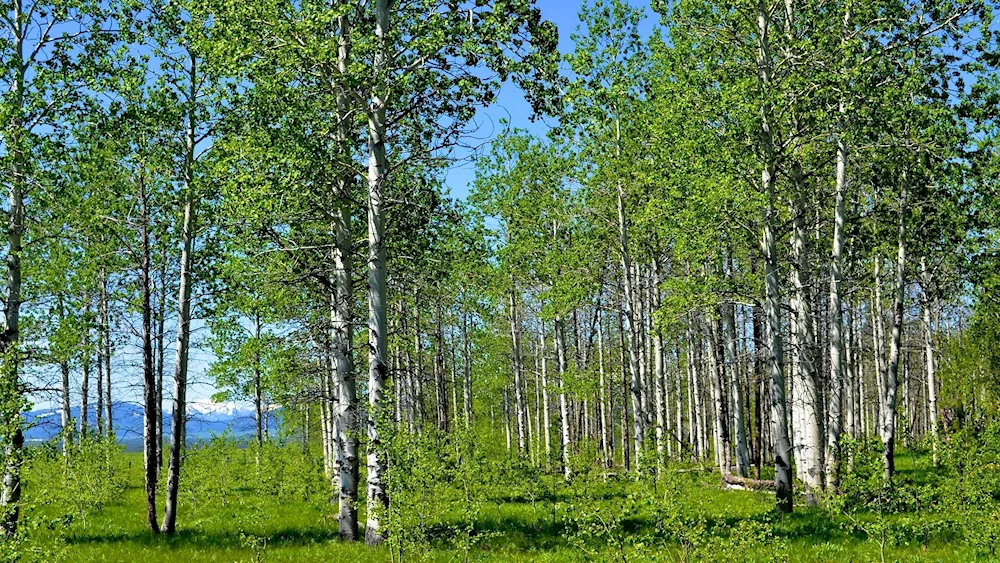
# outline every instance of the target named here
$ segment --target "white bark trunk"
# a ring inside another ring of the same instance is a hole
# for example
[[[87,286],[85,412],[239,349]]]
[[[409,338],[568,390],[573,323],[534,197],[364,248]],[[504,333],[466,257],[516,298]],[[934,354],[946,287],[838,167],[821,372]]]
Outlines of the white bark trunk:
[[[161,531],[172,535],[176,530],[177,507],[181,459],[185,445],[186,399],[191,321],[191,274],[193,243],[196,236],[196,222],[195,217],[197,200],[194,189],[195,112],[198,79],[196,59],[189,50],[188,78],[189,85],[186,139],[183,175],[185,204],[182,231],[182,249],[180,261],[176,353],[170,453],[165,511]]]
[[[723,306],[723,328],[726,344],[726,353],[725,364],[731,391],[730,395],[733,427],[731,434],[735,439],[736,466],[738,477],[749,477],[749,460],[743,400],[743,392],[737,367],[737,349],[734,305],[728,304]]]
[[[886,372],[882,416],[883,474],[886,481],[890,480],[894,472],[894,457],[896,414],[896,400],[898,372],[901,353],[901,345],[905,290],[905,265],[906,255],[905,232],[905,216],[907,201],[907,191],[905,175],[900,189],[897,246],[897,257],[895,277],[895,293],[893,301],[893,320],[889,360]]]
[[[522,392],[522,370],[519,343],[519,324],[517,314],[515,295],[515,290],[513,286],[509,298],[509,318],[512,343],[512,362],[514,381],[514,395],[518,451],[524,454],[527,450],[527,443],[524,400]]]
[[[939,463],[938,454],[938,446],[939,436],[937,412],[937,396],[935,374],[935,362],[933,340],[933,330],[931,309],[932,303],[931,293],[932,289],[932,278],[926,264],[926,258],[921,257],[921,267],[923,291],[923,312],[924,344],[925,352],[928,406],[929,416],[928,423],[932,437],[932,450],[933,462],[936,467]]]
[[[570,452],[569,415],[565,384],[565,375],[567,370],[566,347],[564,331],[561,318],[556,317],[554,324],[554,332],[559,374],[559,400],[561,429],[562,461],[564,477],[567,482],[572,478],[572,472],[570,464]]]
[[[367,491],[367,512],[366,543],[371,546],[380,544],[385,540],[380,524],[388,508],[389,500],[383,477],[387,469],[377,421],[383,408],[383,388],[387,374],[386,354],[387,350],[386,293],[386,259],[382,210],[387,171],[385,138],[386,116],[385,102],[380,91],[385,85],[376,85],[369,110],[368,224],[369,252],[368,266],[369,302],[369,375],[368,388],[369,410],[368,414]],[[387,67],[389,54],[388,35],[390,22],[388,0],[376,0],[374,75],[381,75]]]

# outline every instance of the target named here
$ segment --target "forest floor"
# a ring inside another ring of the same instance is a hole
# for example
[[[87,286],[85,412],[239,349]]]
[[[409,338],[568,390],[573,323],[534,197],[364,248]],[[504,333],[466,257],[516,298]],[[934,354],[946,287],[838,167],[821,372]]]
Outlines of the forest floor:
[[[722,490],[716,473],[672,470],[669,482],[599,481],[566,486],[553,476],[550,492],[535,498],[492,498],[472,506],[460,501],[445,504],[446,509],[419,515],[423,539],[404,546],[401,559],[397,544],[374,549],[334,540],[336,527],[330,505],[318,500],[263,498],[238,487],[207,503],[182,495],[178,534],[167,538],[146,531],[140,455],[128,454],[129,483],[119,498],[57,529],[32,531],[26,558],[80,562],[142,562],[439,561],[976,561],[976,556],[956,531],[962,516],[908,513],[885,515],[876,512],[846,513],[829,507],[807,507],[799,496],[793,515],[776,515],[772,493]],[[904,454],[899,456],[898,469],[907,479],[919,481],[928,471],[928,459]]]

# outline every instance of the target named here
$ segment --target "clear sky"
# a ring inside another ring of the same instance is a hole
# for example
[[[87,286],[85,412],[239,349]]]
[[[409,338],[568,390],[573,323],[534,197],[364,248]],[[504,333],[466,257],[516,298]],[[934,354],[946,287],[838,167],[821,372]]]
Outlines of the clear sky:
[[[506,119],[514,127],[526,129],[537,135],[544,135],[550,126],[541,120],[532,123],[529,118],[531,111],[530,105],[526,103],[522,92],[515,85],[507,83],[500,91],[493,105],[478,112],[477,120],[481,125],[479,132],[466,142],[470,145],[479,145],[479,151],[487,149],[489,140],[496,137],[501,130],[500,119]],[[549,20],[557,26],[559,34],[559,50],[563,55],[572,52],[574,47],[571,37],[579,25],[578,13],[583,0],[537,0],[536,5],[541,11],[543,19]],[[470,186],[474,178],[474,169],[467,157],[471,154],[471,150],[455,151],[459,159],[448,171],[446,182],[452,197],[462,199],[468,195]],[[646,10],[647,18],[642,27],[643,33],[649,33],[658,17],[648,9],[648,0],[627,0],[630,5]]]

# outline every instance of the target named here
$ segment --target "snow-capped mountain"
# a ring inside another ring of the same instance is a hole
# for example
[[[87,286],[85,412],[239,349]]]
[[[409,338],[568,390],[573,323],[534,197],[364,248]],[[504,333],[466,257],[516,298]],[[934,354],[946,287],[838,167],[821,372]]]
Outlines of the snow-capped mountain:
[[[187,414],[186,435],[189,444],[228,432],[233,437],[238,439],[252,437],[255,427],[253,406],[235,402],[214,403],[209,401],[194,401],[188,405]],[[141,405],[123,402],[112,404],[112,422],[116,437],[127,447],[134,447],[141,444],[143,433],[143,409]],[[58,438],[62,431],[61,409],[53,408],[24,413],[27,430],[25,436],[28,443],[38,443]],[[170,403],[164,403],[164,435],[169,436],[172,420]],[[272,411],[267,416],[268,426],[272,431],[276,430],[280,413]],[[96,407],[90,406],[87,413],[88,423],[92,429],[96,424]],[[78,428],[80,412],[79,406],[71,408],[71,415]]]

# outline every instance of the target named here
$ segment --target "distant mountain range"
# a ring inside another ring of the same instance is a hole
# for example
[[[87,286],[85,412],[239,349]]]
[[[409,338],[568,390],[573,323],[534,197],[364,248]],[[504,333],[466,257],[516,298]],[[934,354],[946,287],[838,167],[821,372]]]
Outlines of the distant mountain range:
[[[188,406],[188,421],[186,427],[187,442],[192,443],[228,432],[235,438],[248,438],[253,436],[255,425],[253,408],[230,402],[221,403],[195,402]],[[129,450],[141,446],[143,435],[143,408],[133,403],[113,403],[112,418],[115,435]],[[61,433],[61,408],[51,408],[24,413],[27,429],[25,436],[27,443],[42,443],[59,437]],[[164,436],[169,437],[172,421],[172,416],[169,405],[164,406]],[[266,417],[272,436],[277,427],[280,412],[273,411]],[[88,411],[88,421],[91,428],[96,426],[96,410],[91,407]],[[76,406],[71,409],[71,415],[79,428],[80,408]]]

